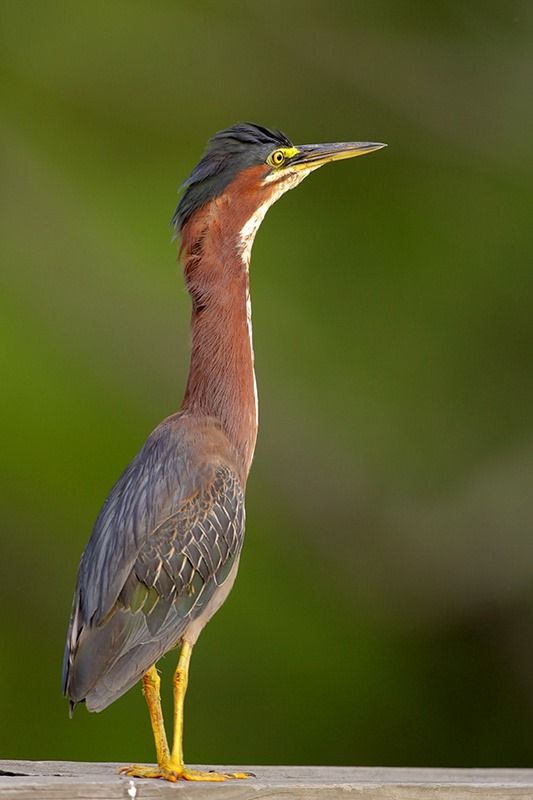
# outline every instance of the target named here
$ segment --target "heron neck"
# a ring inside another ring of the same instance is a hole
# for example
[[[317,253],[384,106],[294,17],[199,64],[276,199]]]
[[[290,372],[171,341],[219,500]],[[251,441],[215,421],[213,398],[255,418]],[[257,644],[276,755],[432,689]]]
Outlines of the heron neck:
[[[235,449],[245,480],[250,468],[256,441],[258,419],[252,336],[248,265],[250,248],[244,248],[238,226],[222,225],[216,207],[205,211],[190,222],[182,232],[182,256],[186,286],[192,298],[192,346],[190,366],[182,409],[194,414],[213,417],[217,419]]]

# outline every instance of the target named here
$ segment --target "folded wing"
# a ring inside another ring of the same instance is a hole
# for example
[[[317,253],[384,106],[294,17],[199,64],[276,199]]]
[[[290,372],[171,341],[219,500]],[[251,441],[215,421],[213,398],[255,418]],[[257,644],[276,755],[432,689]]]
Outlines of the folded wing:
[[[154,460],[159,474],[150,476],[146,458],[142,459],[143,469],[135,476],[135,461],[117,484],[103,509],[81,563],[65,655],[64,670],[64,690],[73,705],[85,700],[89,710],[101,710],[132,686],[157,659],[177,644],[187,627],[198,618],[227,578],[240,553],[244,532],[244,498],[239,479],[227,465],[207,466],[201,471],[200,485],[187,490],[172,488],[159,452]],[[166,490],[158,492],[156,502],[152,487],[162,481],[168,484]]]

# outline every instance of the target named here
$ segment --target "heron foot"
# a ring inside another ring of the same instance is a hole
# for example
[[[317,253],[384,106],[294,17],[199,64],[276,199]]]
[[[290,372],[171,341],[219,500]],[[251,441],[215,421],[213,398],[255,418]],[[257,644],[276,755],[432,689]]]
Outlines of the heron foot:
[[[241,772],[229,773],[225,773],[213,771],[203,771],[191,769],[183,766],[174,768],[172,765],[162,765],[155,767],[135,764],[128,767],[124,767],[119,770],[120,773],[131,777],[144,778],[159,778],[172,782],[176,782],[180,780],[193,781],[219,782],[237,779],[245,779],[250,777],[254,777],[252,773]]]

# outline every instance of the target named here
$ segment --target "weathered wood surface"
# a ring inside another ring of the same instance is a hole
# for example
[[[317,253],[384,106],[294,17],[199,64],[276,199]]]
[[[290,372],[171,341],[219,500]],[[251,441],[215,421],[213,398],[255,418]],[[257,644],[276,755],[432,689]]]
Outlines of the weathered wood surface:
[[[219,800],[274,798],[284,800],[346,799],[349,794],[362,800],[471,800],[478,797],[487,800],[523,799],[533,800],[533,770],[491,769],[443,769],[316,767],[244,767],[255,774],[255,778],[218,784],[180,782],[173,784],[161,781],[130,779],[117,774],[118,764],[104,763],[0,761],[0,800],[26,800],[32,798],[42,800],[116,800],[149,800],[153,798],[177,798],[200,800],[207,798]],[[216,768],[230,771],[238,768],[225,766]]]

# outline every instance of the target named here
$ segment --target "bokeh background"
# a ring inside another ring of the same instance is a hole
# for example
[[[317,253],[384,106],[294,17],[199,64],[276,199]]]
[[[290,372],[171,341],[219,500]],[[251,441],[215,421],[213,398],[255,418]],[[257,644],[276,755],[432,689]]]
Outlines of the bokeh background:
[[[252,281],[261,427],[248,493],[248,529],[240,576],[230,600],[204,633],[195,651],[186,720],[186,756],[191,762],[530,766],[533,759],[533,287],[532,160],[533,6],[528,0],[272,2],[22,2],[1,4],[1,145],[1,524],[0,754],[5,757],[152,761],[152,740],[140,689],[136,688],[100,716],[80,709],[71,722],[59,688],[63,644],[79,557],[106,492],[158,422],[179,406],[187,369],[189,309],[169,228],[178,186],[197,161],[210,134],[241,119],[281,127],[297,142],[357,139],[389,142],[387,151],[320,170],[271,209],[254,245]],[[162,661],[168,711],[174,654]]]

